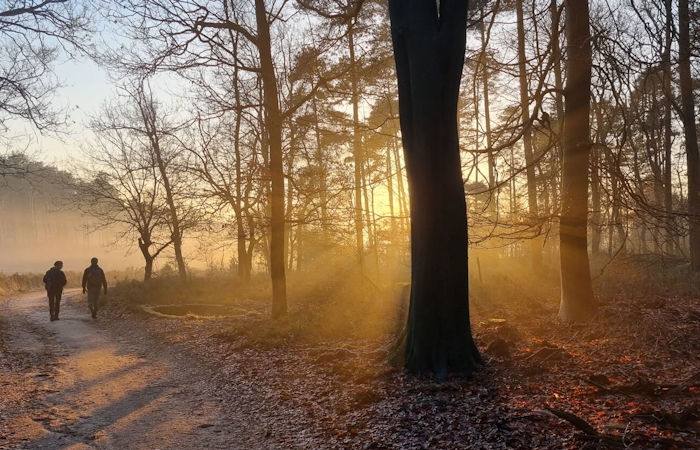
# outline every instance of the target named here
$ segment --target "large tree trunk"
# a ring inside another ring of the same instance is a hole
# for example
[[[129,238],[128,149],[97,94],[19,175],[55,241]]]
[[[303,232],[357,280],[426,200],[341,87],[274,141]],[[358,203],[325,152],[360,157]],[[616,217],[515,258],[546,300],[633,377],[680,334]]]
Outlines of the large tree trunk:
[[[400,119],[410,194],[412,283],[406,342],[406,369],[418,373],[431,372],[442,380],[451,372],[468,373],[477,368],[481,358],[472,338],[469,319],[466,208],[458,142],[457,104],[465,50],[467,11],[467,0],[441,0],[439,15],[434,1],[389,0],[389,8],[399,93]]]
[[[272,57],[269,25],[264,0],[255,0],[255,5],[257,32],[257,45],[260,57],[261,73],[263,81],[263,101],[265,109],[266,128],[269,148],[269,160],[271,179],[270,214],[271,218],[270,251],[270,269],[272,284],[272,316],[276,318],[285,315],[287,311],[284,232],[285,212],[282,140],[282,123],[278,100],[278,94],[277,81]]]
[[[688,177],[688,196],[689,232],[691,270],[695,272],[700,271],[700,157],[698,146],[695,111],[690,64],[690,25],[689,4],[688,0],[679,0],[679,76],[682,106]]]
[[[574,0],[566,0],[567,60],[567,79],[565,91],[565,110],[563,138],[562,185],[562,206],[560,230],[561,298],[559,318],[566,322],[585,321],[593,315],[595,307],[591,281],[587,245],[588,193],[588,174],[589,156],[591,145],[590,140],[591,54],[588,1]]]

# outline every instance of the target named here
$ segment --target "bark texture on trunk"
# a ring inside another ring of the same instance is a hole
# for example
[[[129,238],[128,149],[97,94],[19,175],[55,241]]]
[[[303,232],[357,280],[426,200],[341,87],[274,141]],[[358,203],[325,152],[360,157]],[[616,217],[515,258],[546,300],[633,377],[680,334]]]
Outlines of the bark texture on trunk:
[[[588,320],[596,312],[591,282],[587,244],[588,196],[588,172],[591,143],[590,139],[591,55],[589,13],[588,1],[574,0],[567,0],[565,4],[566,9],[567,53],[567,79],[565,91],[565,105],[563,139],[562,182],[562,206],[560,232],[561,296],[559,318],[566,322],[576,322]]]
[[[436,2],[428,0],[389,0],[389,10],[398,83],[401,128],[410,195],[412,284],[406,342],[406,369],[415,373],[432,373],[442,380],[450,373],[468,373],[476,369],[482,360],[471,336],[468,295],[467,232],[465,193],[463,187],[458,141],[457,104],[465,50],[467,11],[467,0],[441,0],[439,14]]]

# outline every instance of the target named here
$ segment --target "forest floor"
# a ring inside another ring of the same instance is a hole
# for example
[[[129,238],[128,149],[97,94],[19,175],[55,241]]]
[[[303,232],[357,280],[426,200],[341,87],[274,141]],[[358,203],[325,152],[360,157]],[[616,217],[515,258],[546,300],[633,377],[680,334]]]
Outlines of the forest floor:
[[[269,326],[264,306],[255,301],[238,305],[248,313],[217,319],[160,317],[144,313],[126,302],[111,302],[97,321],[90,320],[80,295],[74,294],[67,302],[59,322],[48,322],[44,300],[38,294],[5,302],[0,309],[0,327],[5,347],[0,352],[0,448],[70,447],[75,448],[427,448],[691,448],[700,446],[700,299],[666,296],[602,300],[596,320],[578,327],[556,323],[556,304],[534,299],[513,304],[472,304],[475,337],[485,357],[485,366],[468,379],[453,379],[443,383],[410,376],[386,363],[382,349],[386,342],[340,339],[310,344],[290,336],[289,329],[272,338],[254,333]]]

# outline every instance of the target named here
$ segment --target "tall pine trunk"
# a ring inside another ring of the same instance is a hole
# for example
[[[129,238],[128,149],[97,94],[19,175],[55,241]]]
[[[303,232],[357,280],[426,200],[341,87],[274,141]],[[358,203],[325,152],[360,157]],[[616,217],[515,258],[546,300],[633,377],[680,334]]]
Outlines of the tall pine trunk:
[[[593,315],[595,306],[590,275],[587,241],[588,199],[588,169],[591,144],[590,135],[591,68],[592,62],[590,38],[589,11],[588,0],[566,0],[567,62],[567,79],[565,91],[565,105],[563,139],[562,182],[562,207],[560,229],[561,299],[559,317],[562,321],[569,322],[585,321]]]
[[[412,281],[406,341],[406,369],[416,373],[431,372],[441,380],[450,372],[465,373],[473,371],[479,365],[481,358],[472,338],[469,317],[466,205],[458,142],[457,105],[465,51],[467,12],[468,6],[466,0],[441,0],[439,15],[435,1],[421,1],[389,0],[389,11],[398,83],[400,120],[410,195],[411,241],[411,273]]]

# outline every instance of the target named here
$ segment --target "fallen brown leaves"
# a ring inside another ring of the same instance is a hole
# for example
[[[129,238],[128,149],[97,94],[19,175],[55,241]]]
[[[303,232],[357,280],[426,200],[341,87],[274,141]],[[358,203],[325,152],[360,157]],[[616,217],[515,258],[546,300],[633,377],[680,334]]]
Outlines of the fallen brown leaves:
[[[259,326],[274,328],[274,323],[259,316],[211,320],[155,318],[113,304],[106,313],[114,319],[108,326],[126,334],[133,325],[145,328],[154,338],[154,345],[180,353],[190,364],[195,361],[211,370],[212,396],[220,397],[226,407],[246,411],[271,445],[317,448],[675,448],[699,446],[697,374],[700,370],[700,302],[694,298],[654,299],[613,298],[601,304],[599,316],[590,324],[572,326],[555,323],[556,305],[532,299],[514,304],[474,305],[475,336],[487,359],[486,367],[467,380],[454,379],[441,384],[407,375],[385,363],[380,350],[388,341],[326,340],[312,345],[284,333],[259,342],[240,330],[251,324],[240,321],[260,320]]]

